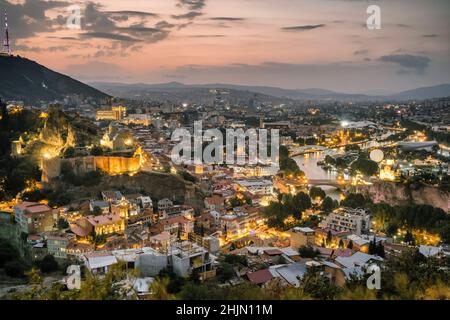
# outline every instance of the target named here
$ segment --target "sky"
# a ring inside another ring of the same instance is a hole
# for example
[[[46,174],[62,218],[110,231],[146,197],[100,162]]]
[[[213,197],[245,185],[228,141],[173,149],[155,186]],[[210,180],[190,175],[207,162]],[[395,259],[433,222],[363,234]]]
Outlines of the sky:
[[[274,86],[293,89],[319,88],[351,93],[390,93],[419,87],[450,83],[450,0],[125,0],[68,1],[64,0],[0,0],[0,11],[7,10],[13,52],[85,82],[162,83],[175,81],[189,84],[222,83]],[[371,5],[378,5],[381,10],[381,29],[369,30],[366,23],[368,17],[367,8]],[[81,15],[80,29],[69,29],[67,21],[71,21],[69,7],[74,5],[79,6]]]

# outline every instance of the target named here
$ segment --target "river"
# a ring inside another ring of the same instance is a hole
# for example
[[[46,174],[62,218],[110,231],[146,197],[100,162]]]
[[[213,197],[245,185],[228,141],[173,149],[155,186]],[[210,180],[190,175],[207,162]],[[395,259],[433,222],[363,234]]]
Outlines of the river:
[[[317,165],[317,161],[322,161],[326,155],[332,155],[338,152],[336,150],[328,150],[324,151],[307,154],[301,155],[294,157],[294,159],[297,163],[299,167],[305,174],[308,179],[320,179],[318,180],[327,179],[336,179],[337,175],[336,171],[322,169],[321,167]],[[325,191],[327,195],[336,200],[339,200],[340,196],[340,192],[337,191],[336,188],[329,186],[320,186]]]

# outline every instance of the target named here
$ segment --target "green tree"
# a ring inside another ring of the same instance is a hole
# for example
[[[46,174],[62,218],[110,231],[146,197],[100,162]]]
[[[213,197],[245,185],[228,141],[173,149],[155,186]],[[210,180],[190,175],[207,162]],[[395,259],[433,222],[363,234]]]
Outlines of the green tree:
[[[93,214],[94,216],[98,216],[102,215],[102,209],[98,206],[94,206],[93,210]]]
[[[316,249],[315,249],[310,246],[303,246],[299,248],[299,253],[302,258],[315,258],[321,253]]]
[[[48,254],[41,260],[36,262],[36,266],[40,269],[42,273],[50,273],[56,271],[58,268],[58,264],[54,257],[54,256]]]
[[[322,203],[321,208],[324,212],[328,213],[332,211],[336,208],[336,204],[335,203],[331,197],[327,196],[328,197],[325,197]]]
[[[359,172],[366,176],[372,176],[376,174],[378,172],[379,168],[377,163],[371,160],[364,158],[360,158],[352,163],[350,169],[353,175],[354,175],[358,172]]]
[[[350,240],[347,245],[347,248],[352,250],[353,248],[353,242],[354,241]]]
[[[69,228],[69,223],[64,218],[60,217],[57,222],[57,225],[58,229],[65,229]]]
[[[218,268],[218,275],[219,279],[221,282],[225,282],[229,280],[234,277],[235,273],[232,265],[226,262],[221,262]]]
[[[98,146],[94,146],[91,150],[90,154],[93,156],[102,156],[104,153],[102,148]]]
[[[316,187],[314,186],[310,188],[309,193],[310,198],[314,199],[319,198],[323,200],[326,196],[325,191],[319,187]]]

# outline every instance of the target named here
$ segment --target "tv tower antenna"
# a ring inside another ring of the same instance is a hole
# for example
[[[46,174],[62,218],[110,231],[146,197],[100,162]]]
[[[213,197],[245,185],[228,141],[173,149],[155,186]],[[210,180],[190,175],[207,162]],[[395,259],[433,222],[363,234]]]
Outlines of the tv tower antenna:
[[[11,55],[11,50],[9,34],[9,30],[7,16],[6,9],[5,12],[5,31],[3,49],[6,54]]]

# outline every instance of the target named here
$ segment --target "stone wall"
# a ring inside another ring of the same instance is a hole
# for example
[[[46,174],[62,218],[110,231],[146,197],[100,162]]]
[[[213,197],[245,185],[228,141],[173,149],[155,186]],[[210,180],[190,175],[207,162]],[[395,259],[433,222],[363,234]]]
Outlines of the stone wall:
[[[68,163],[77,175],[81,175],[93,171],[100,170],[110,175],[116,175],[139,172],[141,168],[139,156],[130,158],[122,157],[94,156],[90,156],[86,157],[82,157],[67,159],[56,158],[52,159],[42,159],[42,181],[47,182],[53,178],[58,177],[61,173],[61,167],[63,163]]]

